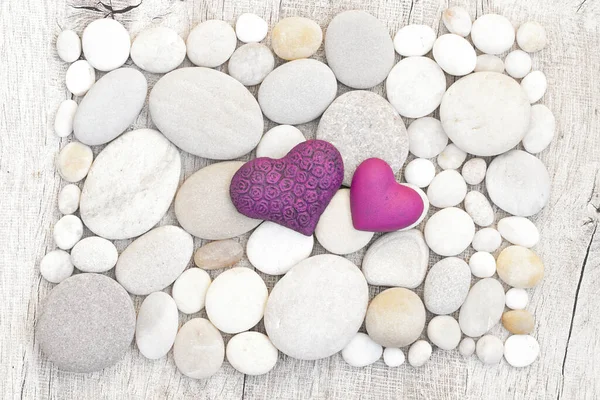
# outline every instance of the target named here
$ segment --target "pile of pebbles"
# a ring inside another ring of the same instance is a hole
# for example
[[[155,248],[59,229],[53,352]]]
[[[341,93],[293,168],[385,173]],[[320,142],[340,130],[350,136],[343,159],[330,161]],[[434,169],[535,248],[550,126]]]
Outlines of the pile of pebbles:
[[[169,27],[154,27],[139,33],[132,44],[125,26],[110,18],[90,22],[81,36],[67,29],[57,37],[58,56],[69,64],[65,84],[74,97],[59,105],[54,126],[58,137],[73,137],[58,154],[56,166],[66,184],[58,195],[58,210],[64,215],[53,228],[56,247],[40,261],[40,274],[56,285],[44,301],[36,326],[36,337],[45,356],[61,369],[79,372],[96,371],[117,363],[134,339],[140,353],[151,360],[165,357],[171,350],[178,369],[190,378],[208,378],[219,370],[225,358],[237,371],[252,375],[266,374],[277,364],[279,351],[296,359],[315,360],[339,353],[350,366],[364,367],[381,359],[389,367],[425,365],[433,351],[458,351],[467,358],[475,354],[485,364],[498,364],[503,357],[512,367],[528,367],[540,355],[533,315],[527,309],[530,291],[544,276],[544,265],[533,249],[541,237],[531,219],[549,202],[550,178],[544,164],[535,155],[550,145],[556,125],[552,112],[539,102],[548,84],[530,56],[546,46],[546,32],[538,22],[525,22],[516,30],[507,18],[491,13],[472,21],[465,8],[451,7],[441,15],[448,32],[438,37],[429,25],[407,25],[392,38],[383,23],[364,11],[344,11],[333,18],[325,34],[317,22],[301,17],[284,18],[271,29],[270,48],[263,44],[269,29],[267,22],[253,13],[239,16],[235,28],[217,19],[201,22],[184,40]],[[256,156],[280,158],[307,137],[296,126],[321,117],[315,137],[337,147],[345,165],[344,186],[349,186],[356,167],[367,158],[378,157],[389,164],[398,177],[404,166],[404,181],[420,193],[432,215],[414,228],[381,235],[353,228],[349,189],[341,187],[323,213],[312,236],[240,214],[230,200],[229,187],[233,176],[245,163],[236,159],[256,150]],[[149,112],[156,129],[128,130],[148,99],[148,82],[140,70],[163,75],[149,92]],[[218,161],[190,175],[180,186],[182,152]],[[178,224],[155,227],[173,203]],[[500,322],[511,335],[505,342],[488,332]],[[368,247],[360,268],[344,256]],[[269,294],[263,275],[282,276]],[[387,99],[367,90],[385,81]],[[323,43],[328,64],[311,58]],[[134,239],[119,255],[114,240]],[[145,296],[137,315],[130,295]],[[338,82],[355,89],[337,98]],[[386,288],[369,300],[369,284]],[[264,134],[264,116],[279,125]],[[235,238],[252,230],[245,249]],[[245,257],[259,272],[235,265]],[[316,239],[328,253],[312,256]],[[193,237],[211,241],[195,250]],[[263,319],[266,334],[251,331]],[[180,313],[194,316],[180,328]],[[179,68],[186,56],[197,67]],[[228,74],[213,69],[228,62]],[[245,87],[259,85],[257,98]],[[447,88],[447,74],[459,79]],[[137,68],[123,67],[129,56]],[[402,117],[411,119],[407,130]],[[196,315],[205,309],[207,319]],[[83,238],[86,228],[94,235]]]

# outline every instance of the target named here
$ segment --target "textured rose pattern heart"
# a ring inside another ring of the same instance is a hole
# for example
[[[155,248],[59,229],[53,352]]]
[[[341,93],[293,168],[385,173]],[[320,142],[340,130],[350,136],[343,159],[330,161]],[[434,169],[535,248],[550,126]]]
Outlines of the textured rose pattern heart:
[[[371,158],[362,162],[354,173],[350,191],[351,210],[354,227],[358,230],[377,232],[389,232],[405,228],[416,222],[420,217],[424,209],[423,201],[420,195],[414,190],[397,182],[390,166],[383,160],[376,158]]]
[[[248,217],[272,221],[306,235],[313,234],[319,218],[342,183],[344,171],[343,162],[339,151],[330,143],[320,140],[309,140],[294,147],[285,157],[278,159],[263,157],[249,161],[238,170],[232,179],[230,190],[231,199],[237,210]]]

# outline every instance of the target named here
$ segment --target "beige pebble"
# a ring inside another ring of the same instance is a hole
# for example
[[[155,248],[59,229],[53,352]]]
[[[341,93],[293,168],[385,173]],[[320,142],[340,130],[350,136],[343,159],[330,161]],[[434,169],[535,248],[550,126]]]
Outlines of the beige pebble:
[[[194,263],[200,268],[207,270],[219,269],[232,266],[242,259],[244,252],[242,245],[236,241],[228,239],[211,242],[197,249],[194,256]]]
[[[323,38],[323,34],[319,25],[315,22],[309,19],[301,17],[289,17],[278,22],[273,29],[271,39],[271,44],[275,53],[281,58],[285,60],[292,60],[309,57],[315,53],[321,45]]]
[[[497,259],[497,272],[499,276],[504,282],[513,287],[520,288],[530,288],[535,286],[542,278],[544,274],[544,266],[542,261],[534,252],[527,248],[520,246],[509,246],[501,252]]]
[[[87,174],[91,166],[93,159],[93,153],[90,147],[78,142],[71,142],[64,147],[60,152],[56,163],[58,171],[62,178],[67,181],[73,183],[81,181]]]
[[[528,311],[524,310],[512,310],[504,313],[502,317],[502,323],[505,328],[510,332],[514,334],[528,334],[532,332],[534,327],[534,318],[532,314]]]

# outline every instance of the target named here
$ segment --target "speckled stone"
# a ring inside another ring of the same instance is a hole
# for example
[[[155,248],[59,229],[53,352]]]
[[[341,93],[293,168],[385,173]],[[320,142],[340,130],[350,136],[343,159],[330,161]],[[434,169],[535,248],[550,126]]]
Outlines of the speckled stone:
[[[464,208],[474,221],[474,223],[482,227],[490,226],[495,221],[495,215],[491,205],[485,195],[477,191],[469,191],[464,198]]]
[[[509,246],[502,251],[497,259],[497,271],[500,278],[509,285],[516,288],[530,288],[537,285],[544,275],[544,266],[542,261],[534,252],[527,248],[520,246]]]
[[[426,277],[423,297],[426,308],[432,313],[441,315],[450,314],[459,309],[465,300],[468,294],[471,281],[471,274],[469,266],[461,259],[454,257],[445,258],[433,265]]]
[[[487,165],[484,159],[480,158],[473,158],[464,163],[462,168],[461,173],[467,184],[472,185],[477,185],[481,183],[485,178],[486,173],[487,169]]]

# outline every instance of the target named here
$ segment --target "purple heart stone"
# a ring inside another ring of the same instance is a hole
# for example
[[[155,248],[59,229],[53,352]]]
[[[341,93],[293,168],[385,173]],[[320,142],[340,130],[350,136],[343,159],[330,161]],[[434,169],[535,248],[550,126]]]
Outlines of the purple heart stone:
[[[309,140],[295,146],[285,157],[278,159],[263,157],[249,161],[236,172],[231,181],[230,194],[233,204],[239,212],[249,217],[271,221],[306,235],[312,235],[320,217],[343,181],[344,172],[343,161],[338,150],[328,142],[320,140]]]

